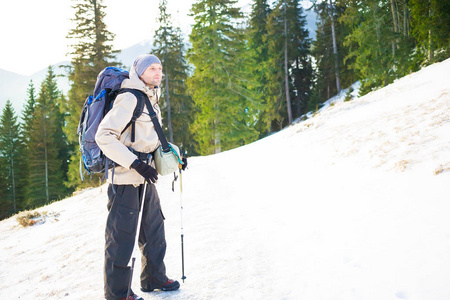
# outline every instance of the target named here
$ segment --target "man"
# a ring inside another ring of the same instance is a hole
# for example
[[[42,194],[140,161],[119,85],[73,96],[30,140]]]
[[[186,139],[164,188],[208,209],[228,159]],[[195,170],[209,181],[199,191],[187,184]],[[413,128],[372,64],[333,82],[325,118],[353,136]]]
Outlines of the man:
[[[135,122],[135,133],[134,142],[131,141],[131,125],[123,132],[133,115],[137,102],[136,98],[130,91],[118,95],[111,110],[107,113],[99,126],[95,139],[98,145],[107,157],[119,166],[109,170],[108,183],[108,215],[105,233],[106,240],[104,269],[105,297],[109,300],[126,299],[130,272],[128,265],[134,247],[140,204],[144,190],[144,181],[148,183],[145,191],[144,204],[138,242],[142,257],[142,266],[140,279],[141,291],[150,292],[156,289],[164,291],[170,291],[178,289],[180,285],[178,281],[168,279],[163,261],[166,250],[166,245],[164,227],[164,217],[161,210],[160,201],[154,184],[158,178],[151,155],[160,145],[159,139],[145,105],[143,113]],[[161,123],[161,113],[158,103],[158,98],[160,94],[159,86],[162,78],[162,66],[160,61],[155,55],[142,55],[137,58],[131,68],[129,78],[122,81],[121,88],[142,90],[147,95]],[[132,296],[128,299],[137,300],[142,298],[131,292]]]

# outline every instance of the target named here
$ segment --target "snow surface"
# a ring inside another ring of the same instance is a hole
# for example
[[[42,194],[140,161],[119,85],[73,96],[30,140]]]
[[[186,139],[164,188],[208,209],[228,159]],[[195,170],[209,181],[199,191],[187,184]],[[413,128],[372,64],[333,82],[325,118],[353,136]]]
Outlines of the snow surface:
[[[345,93],[334,99],[313,117],[293,125],[278,133],[246,146],[211,156],[190,158],[188,171],[184,172],[182,201],[185,244],[185,272],[187,279],[176,292],[139,293],[139,276],[140,260],[137,259],[133,282],[135,292],[147,299],[301,299],[450,300],[450,59],[403,78],[384,88],[348,102],[344,102]],[[23,228],[14,217],[0,222],[0,296],[10,299],[103,299],[103,254],[107,199],[105,186],[87,189],[69,198],[39,209],[51,213],[44,224]],[[179,188],[171,192],[171,175],[159,179],[158,188],[166,220],[167,253],[165,261],[169,277],[181,280],[180,199]]]

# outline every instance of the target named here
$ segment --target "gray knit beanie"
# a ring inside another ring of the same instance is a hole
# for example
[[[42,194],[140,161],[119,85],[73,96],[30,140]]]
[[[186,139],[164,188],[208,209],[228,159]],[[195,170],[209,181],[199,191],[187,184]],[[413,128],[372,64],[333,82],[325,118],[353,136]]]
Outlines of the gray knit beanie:
[[[155,63],[161,64],[161,62],[159,58],[154,55],[146,54],[145,55],[141,55],[137,57],[133,64],[136,72],[139,77],[143,76],[142,75],[149,66]]]

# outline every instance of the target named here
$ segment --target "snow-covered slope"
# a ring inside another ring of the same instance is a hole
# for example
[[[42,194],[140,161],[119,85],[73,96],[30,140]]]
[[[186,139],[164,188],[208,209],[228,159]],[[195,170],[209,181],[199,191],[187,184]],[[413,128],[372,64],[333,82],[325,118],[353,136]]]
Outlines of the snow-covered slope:
[[[340,299],[344,300],[361,299],[386,300],[393,299],[450,300],[450,183],[450,59],[401,79],[385,88],[349,102],[337,101],[310,118],[262,140],[240,148],[211,156],[189,158],[189,168],[183,175],[183,191],[186,280],[179,291],[169,293],[159,292],[148,294],[138,293],[146,299]],[[85,190],[72,197],[40,209],[49,212],[50,216],[45,223],[26,228],[20,227],[14,217],[0,222],[0,296],[10,299],[103,299],[103,233],[106,216],[106,186]],[[166,220],[168,248],[166,263],[168,276],[180,280],[181,275],[180,224],[180,193],[171,191],[171,175],[161,178],[158,187]],[[134,291],[139,292],[139,259],[133,282]]]

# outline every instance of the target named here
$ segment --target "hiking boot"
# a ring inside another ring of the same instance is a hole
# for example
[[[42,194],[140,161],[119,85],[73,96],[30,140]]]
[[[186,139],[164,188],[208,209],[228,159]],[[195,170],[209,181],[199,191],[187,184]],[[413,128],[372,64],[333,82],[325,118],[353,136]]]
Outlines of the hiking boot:
[[[141,287],[141,291],[146,292],[151,292],[156,289],[163,291],[173,291],[179,289],[180,285],[178,281],[170,279],[168,281],[161,286],[160,287],[156,287],[152,289],[148,289]]]
[[[131,295],[130,295],[128,299],[129,300],[144,300],[143,298],[138,296],[135,294]],[[122,298],[121,300],[127,300],[126,298]]]

